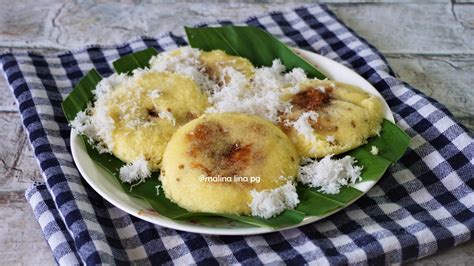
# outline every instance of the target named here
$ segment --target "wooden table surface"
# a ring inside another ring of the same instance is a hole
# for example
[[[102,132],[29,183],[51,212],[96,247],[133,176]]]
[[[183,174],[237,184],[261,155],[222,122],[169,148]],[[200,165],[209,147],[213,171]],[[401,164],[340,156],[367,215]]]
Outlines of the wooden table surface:
[[[404,1],[382,1],[334,0],[324,2],[347,24],[383,52],[399,77],[447,106],[457,119],[470,129],[474,131],[474,0],[444,1],[419,1],[415,4]],[[247,0],[245,4],[230,0],[211,1],[207,3],[174,3],[164,0],[152,1],[126,0],[115,3],[100,1],[70,1],[32,0],[20,1],[0,0],[0,52],[33,50],[41,52],[54,52],[62,50],[79,48],[88,44],[116,44],[141,35],[153,36],[168,30],[183,33],[182,26],[218,19],[244,19],[251,15],[273,10],[285,10],[302,5],[301,1],[280,1],[276,3],[261,3],[255,0]],[[24,196],[24,191],[34,180],[41,181],[42,177],[23,128],[14,98],[2,76],[0,80],[0,176],[0,265],[27,264],[44,265],[55,264],[50,250],[43,238],[40,229]],[[474,265],[474,240],[465,244],[420,260],[416,264],[435,264]]]

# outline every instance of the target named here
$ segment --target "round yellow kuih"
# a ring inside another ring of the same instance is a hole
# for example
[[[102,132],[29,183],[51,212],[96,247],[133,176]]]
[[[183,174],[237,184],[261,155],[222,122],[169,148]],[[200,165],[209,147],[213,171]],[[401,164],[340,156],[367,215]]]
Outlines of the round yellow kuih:
[[[173,134],[180,126],[201,115],[208,106],[207,97],[191,79],[182,75],[170,73],[148,72],[141,75],[135,84],[125,83],[114,90],[109,98],[108,105],[109,114],[114,121],[115,127],[112,133],[113,146],[112,153],[124,162],[132,162],[140,158],[147,160],[152,171],[160,170],[162,154],[167,143]]]
[[[225,67],[231,67],[244,75],[248,79],[252,78],[254,74],[254,67],[251,62],[247,59],[242,57],[229,55],[223,51],[219,50],[212,50],[214,51],[206,52],[202,51],[200,56],[200,60],[202,61],[210,78],[219,81],[222,77],[222,72]]]
[[[381,124],[383,117],[383,108],[381,100],[377,97],[369,94],[357,87],[342,83],[328,80],[324,81],[316,80],[312,80],[301,85],[301,91],[295,95],[290,96],[290,100],[293,105],[292,112],[282,117],[290,120],[290,125],[282,123],[282,127],[296,146],[301,156],[319,158],[331,154],[339,154],[355,148],[365,143],[368,138],[378,134],[381,128]],[[311,118],[309,122],[313,131],[313,139],[309,140],[304,134],[300,134],[291,124],[298,120],[301,114],[312,111],[316,112],[318,117],[315,122]]]
[[[163,157],[162,172],[160,177],[166,197],[180,206],[192,212],[203,212],[235,214],[239,215],[252,213],[248,205],[251,201],[250,191],[254,189],[258,191],[280,187],[296,176],[299,164],[298,154],[294,146],[285,134],[276,126],[270,122],[256,116],[236,113],[221,113],[201,116],[180,128],[173,136],[166,147]],[[205,177],[233,177],[226,181],[222,179],[215,183]],[[240,180],[248,182],[235,182],[234,176],[245,177]],[[250,182],[251,177],[259,177],[260,182]]]

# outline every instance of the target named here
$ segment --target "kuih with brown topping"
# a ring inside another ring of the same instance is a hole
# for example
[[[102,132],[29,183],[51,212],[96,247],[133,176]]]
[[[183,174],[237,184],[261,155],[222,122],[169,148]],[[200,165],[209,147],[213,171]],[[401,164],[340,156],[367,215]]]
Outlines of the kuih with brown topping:
[[[180,206],[190,211],[203,212],[242,214],[250,214],[250,209],[248,205],[251,200],[250,192],[253,188],[258,191],[280,187],[289,180],[279,176],[289,177],[291,181],[296,175],[299,163],[298,155],[294,147],[286,135],[277,127],[270,122],[256,116],[247,115],[238,113],[222,113],[203,116],[186,124],[175,133],[166,147],[163,159],[162,175],[161,179],[166,196]],[[242,177],[241,182],[230,182],[226,179],[219,179],[219,177],[229,177],[233,178]],[[250,182],[250,177],[258,177],[260,182]],[[202,179],[207,176],[212,179]],[[179,183],[176,178],[180,179]]]
[[[301,91],[291,96],[290,101],[293,106],[291,112],[280,115],[280,126],[288,135],[299,151],[300,155],[307,157],[323,157],[329,154],[338,154],[355,148],[363,144],[370,137],[379,133],[382,117],[382,106],[380,100],[356,87],[333,81],[326,81],[313,80],[301,85]],[[307,112],[314,112],[311,117],[317,117],[317,119],[308,119],[302,122],[299,117],[309,117]]]
[[[230,138],[230,134],[223,129],[221,125],[213,122],[209,122],[207,123],[199,124],[194,131],[187,134],[187,137],[190,143],[188,153],[191,157],[195,158],[204,157],[209,159],[209,164],[205,167],[201,164],[192,164],[193,167],[197,167],[204,170],[208,176],[232,176],[240,172],[249,164],[251,159],[255,159],[256,155],[252,148],[253,143],[243,144],[239,141],[234,141]]]

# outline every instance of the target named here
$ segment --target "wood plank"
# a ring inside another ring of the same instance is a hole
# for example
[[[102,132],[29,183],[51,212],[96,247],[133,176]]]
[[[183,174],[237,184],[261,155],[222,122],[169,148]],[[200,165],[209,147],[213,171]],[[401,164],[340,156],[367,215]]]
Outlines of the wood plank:
[[[453,5],[451,11],[458,22],[459,23],[466,29],[474,30],[474,0],[470,0],[472,4],[459,4]],[[470,32],[466,32],[467,35]],[[471,42],[471,46],[473,45]]]
[[[21,123],[20,115],[17,113],[0,113],[0,128],[5,129],[0,131],[0,139],[3,139],[0,143],[0,150],[2,151],[0,155],[0,192],[11,191],[23,191],[34,181],[41,181],[42,179],[38,165],[29,144]]]
[[[0,12],[0,25],[3,25],[0,29],[0,42],[1,46],[17,46],[22,45],[47,46],[52,43],[48,41],[53,28],[53,21],[56,13],[61,4],[53,0],[44,0],[41,5],[36,1],[31,0],[18,2],[15,4],[6,0],[2,0]]]
[[[466,26],[455,18],[454,14],[465,8],[465,5],[454,5],[450,3],[432,4],[412,4],[372,4],[354,6],[349,4],[337,5],[329,5],[336,15],[359,34],[373,44],[380,50],[386,54],[393,53],[441,54],[449,55],[454,54],[474,53],[474,28]],[[472,19],[474,12],[470,7],[466,15]]]
[[[287,10],[302,4],[301,2],[277,3],[270,5],[262,3],[217,3],[206,5],[198,3],[175,3],[161,4],[142,2],[138,4],[134,1],[125,1],[117,3],[81,1],[77,2],[68,2],[64,5],[52,4],[42,9],[37,7],[36,1],[26,0],[23,6],[33,6],[33,8],[25,8],[15,4],[12,11],[8,9],[0,10],[1,23],[7,25],[0,33],[0,47],[17,47],[74,49],[91,43],[116,44],[141,35],[155,36],[169,30],[182,33],[182,25],[193,25],[200,22],[221,19],[241,20],[253,14],[258,14],[272,10]],[[452,7],[451,2],[441,3],[420,4],[408,3],[402,4],[386,3],[348,4],[334,3],[328,5],[341,19],[374,44],[385,53],[421,53],[425,54],[440,53],[446,54],[474,52],[474,29],[465,26],[455,18],[454,14],[465,7]],[[180,10],[180,19],[175,19],[175,10]]]
[[[143,35],[154,36],[167,31],[179,29],[182,34],[182,25],[193,25],[200,22],[213,20],[217,18],[228,19],[242,19],[254,14],[268,11],[272,9],[284,9],[298,5],[293,3],[285,4],[280,3],[272,4],[271,8],[268,4],[217,3],[210,5],[203,5],[199,3],[152,3],[132,1],[124,1],[117,3],[83,1],[72,3],[60,4],[56,1],[47,0],[43,7],[38,7],[36,0],[25,0],[22,4],[14,5],[10,8],[0,10],[0,25],[6,25],[0,32],[0,47],[56,48],[63,49],[74,49],[91,43],[112,44],[120,43],[129,39]],[[175,14],[176,10],[180,10],[180,19],[176,19]],[[30,6],[35,8],[24,8]]]
[[[0,75],[0,112],[17,112],[18,110],[17,104],[12,92],[6,82],[4,75]]]
[[[397,76],[416,88],[445,105],[452,112],[456,118],[474,133],[474,90],[472,90],[474,66],[474,55],[446,56],[424,56],[402,55],[389,55],[387,58]]]
[[[55,263],[49,247],[45,241],[41,231],[41,229],[34,216],[30,206],[23,197],[22,202],[8,203],[0,202],[0,265],[54,265]]]

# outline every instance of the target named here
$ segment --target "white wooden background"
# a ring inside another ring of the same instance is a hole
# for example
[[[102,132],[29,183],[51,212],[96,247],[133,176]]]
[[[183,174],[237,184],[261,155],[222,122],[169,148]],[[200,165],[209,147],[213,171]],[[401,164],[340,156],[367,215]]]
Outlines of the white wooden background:
[[[444,1],[394,1],[334,0],[329,2],[329,7],[344,21],[384,53],[398,76],[447,106],[457,119],[474,131],[474,0]],[[251,15],[273,10],[284,10],[298,6],[305,2],[295,0],[267,3],[251,0],[241,3],[232,0],[208,1],[204,4],[190,1],[177,3],[169,0],[148,1],[124,0],[117,3],[90,0],[76,1],[28,0],[22,1],[0,0],[0,52],[34,50],[41,52],[55,52],[61,50],[78,48],[92,43],[109,44],[119,43],[140,35],[153,36],[168,30],[182,33],[182,26],[218,19],[244,19]],[[50,251],[33,216],[32,212],[24,197],[24,190],[34,181],[42,178],[21,124],[15,101],[3,77],[0,77],[0,185],[0,265],[27,264],[55,264]],[[415,264],[437,264],[474,265],[474,241],[462,245],[421,260]]]

